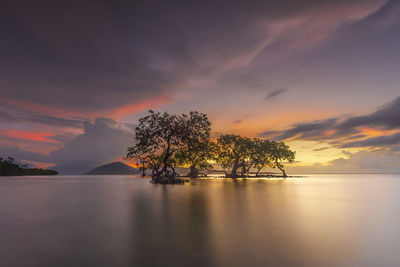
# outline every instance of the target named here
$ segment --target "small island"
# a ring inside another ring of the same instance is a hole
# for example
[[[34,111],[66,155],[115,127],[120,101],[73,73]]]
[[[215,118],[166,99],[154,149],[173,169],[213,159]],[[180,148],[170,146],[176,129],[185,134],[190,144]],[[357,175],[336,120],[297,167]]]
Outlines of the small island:
[[[263,177],[261,170],[267,167],[279,169],[282,173],[281,177],[288,177],[284,168],[284,162],[294,162],[295,154],[284,142],[272,141],[265,139],[243,137],[235,134],[222,134],[215,140],[211,140],[211,124],[206,114],[193,111],[188,114],[175,115],[166,112],[161,113],[150,110],[148,115],[139,119],[139,123],[135,130],[135,145],[128,148],[126,159],[132,159],[136,162],[144,177],[147,170],[151,170],[151,183],[170,184],[185,183],[176,170],[179,166],[189,168],[188,178],[195,178],[202,176],[206,176],[217,166],[221,168],[227,178],[258,177]],[[268,177],[277,177],[277,175],[268,175]]]
[[[0,158],[0,176],[14,176],[35,175],[57,175],[58,173],[57,171],[44,169],[40,168],[29,168],[25,165],[20,166],[17,162],[16,164],[14,157],[8,157],[8,159],[6,159]]]
[[[134,175],[138,174],[138,170],[121,162],[110,162],[112,163],[105,164],[95,168],[83,174],[86,175]]]

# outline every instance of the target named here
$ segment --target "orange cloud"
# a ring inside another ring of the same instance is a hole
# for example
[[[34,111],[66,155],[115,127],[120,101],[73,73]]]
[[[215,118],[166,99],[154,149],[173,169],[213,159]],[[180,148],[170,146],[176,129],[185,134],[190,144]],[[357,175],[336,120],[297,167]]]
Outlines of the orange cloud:
[[[396,129],[392,130],[381,130],[373,128],[361,127],[360,129],[362,133],[363,134],[367,136],[368,136],[368,138],[372,137],[376,137],[381,136],[394,134],[400,132],[400,131]]]
[[[49,137],[54,136],[53,134],[49,133],[45,133],[29,132],[16,130],[12,129],[9,129],[7,130],[0,131],[0,134],[4,136],[14,138],[26,140],[38,141],[43,142],[58,143],[57,141],[46,138]]]
[[[125,115],[130,115],[147,109],[156,108],[164,104],[168,103],[171,99],[168,93],[164,93],[164,94],[157,96],[138,102],[136,102],[113,109],[109,110],[105,110],[87,111],[67,109],[54,107],[49,106],[32,102],[0,97],[0,102],[2,102],[23,110],[35,112],[43,114],[62,117],[66,117],[73,116],[80,117],[84,116],[93,119],[102,116],[110,117],[116,120]]]
[[[137,103],[136,102],[131,104],[125,105],[121,107],[115,109],[107,113],[107,116],[109,116],[113,118],[118,120],[121,116],[130,115],[139,112],[143,110],[147,110],[152,108],[156,108],[162,105],[167,103],[171,100],[169,94],[165,93],[161,95],[150,98],[152,99],[147,99],[141,102]]]

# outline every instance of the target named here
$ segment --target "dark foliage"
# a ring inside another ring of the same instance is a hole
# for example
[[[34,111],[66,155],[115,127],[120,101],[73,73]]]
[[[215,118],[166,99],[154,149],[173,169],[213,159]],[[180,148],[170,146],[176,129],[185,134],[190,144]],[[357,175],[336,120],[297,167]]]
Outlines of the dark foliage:
[[[17,163],[15,162],[14,158],[10,157],[7,158],[9,159],[6,159],[0,158],[0,176],[12,176],[33,175],[56,175],[57,171],[38,168],[27,168],[26,165],[21,166]]]
[[[208,165],[205,163],[208,153],[204,153],[208,146],[210,135],[210,123],[206,115],[195,111],[190,112],[189,115],[183,114],[179,115],[150,111],[148,115],[139,120],[139,124],[136,128],[135,145],[128,149],[127,158],[136,160],[143,171],[148,168],[152,170],[152,183],[183,183],[176,172],[175,167],[179,164],[189,164],[195,177],[198,173],[197,169]]]
[[[225,169],[230,169],[229,173],[225,171],[227,177],[233,178],[244,177],[252,168],[256,170],[256,177],[264,167],[277,168],[281,171],[283,177],[287,177],[284,167],[284,162],[294,162],[295,152],[291,151],[289,147],[282,142],[278,142],[253,138],[242,137],[238,135],[229,134],[220,136],[216,143],[210,140],[211,125],[206,114],[193,111],[188,114],[178,115],[150,111],[148,115],[139,120],[139,124],[136,128],[135,145],[128,149],[127,159],[134,159],[142,171],[142,175],[145,176],[145,170],[149,168],[152,172],[152,183],[182,183],[182,180],[176,172],[176,167],[181,166],[189,167],[188,177],[195,178],[201,175],[206,176],[212,169],[212,160]]]

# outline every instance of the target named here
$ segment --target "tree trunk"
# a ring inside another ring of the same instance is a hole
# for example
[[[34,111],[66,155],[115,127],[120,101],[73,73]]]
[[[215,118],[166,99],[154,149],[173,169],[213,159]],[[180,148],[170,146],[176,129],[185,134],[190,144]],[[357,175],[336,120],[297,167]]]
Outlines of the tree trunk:
[[[284,169],[278,166],[279,170],[281,170],[284,178],[287,178],[287,175]]]
[[[170,139],[168,138],[167,142],[167,146],[163,160],[163,166],[161,170],[156,172],[153,182],[156,183],[168,184],[169,183],[175,183],[175,178],[174,180],[175,174],[175,170],[168,164],[168,160],[171,155],[170,150]],[[168,166],[170,166],[173,171],[171,175],[168,170]]]
[[[145,163],[143,162],[142,162],[142,177],[145,177],[145,169],[146,171],[145,167]]]
[[[197,178],[199,173],[199,172],[195,166],[190,166],[189,171],[188,177],[193,178]]]
[[[240,164],[241,170],[241,175],[239,176],[244,177],[245,175],[246,170],[246,166],[245,162],[243,162]]]
[[[239,167],[239,160],[240,159],[236,158],[233,166],[232,169],[230,176],[230,177],[235,179],[236,177],[237,179],[237,170]]]
[[[177,177],[178,176],[176,172],[174,167],[169,164],[168,163],[168,158],[172,155],[168,152],[165,156],[163,160],[163,166],[161,170],[157,169],[154,174],[150,183],[163,184],[183,184],[185,181]]]
[[[283,177],[283,178],[287,178],[287,175],[284,169],[283,170],[283,165],[281,168],[281,164],[277,161],[279,160],[275,159],[275,163],[277,164],[275,164],[277,168],[281,171],[282,171]]]
[[[262,167],[258,169],[255,176],[258,177],[259,172],[262,170]]]

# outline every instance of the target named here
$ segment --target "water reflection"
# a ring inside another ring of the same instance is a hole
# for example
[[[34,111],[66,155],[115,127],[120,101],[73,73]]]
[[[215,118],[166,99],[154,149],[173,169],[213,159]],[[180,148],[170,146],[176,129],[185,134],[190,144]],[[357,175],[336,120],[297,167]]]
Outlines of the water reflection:
[[[149,184],[148,180],[126,176],[33,178],[0,179],[0,266],[245,266],[400,266],[400,257],[397,251],[400,238],[398,211],[400,207],[400,177],[391,175],[338,176],[327,175],[303,179],[238,179],[235,183],[228,179],[194,181],[185,185],[170,186]]]
[[[207,208],[209,203],[201,192],[196,192],[181,195],[181,198],[176,198],[172,196],[170,191],[176,189],[169,186],[157,185],[150,185],[155,192],[159,195],[153,199],[149,199],[145,192],[139,192],[133,198],[132,221],[131,246],[134,250],[133,259],[135,266],[162,266],[166,264],[173,266],[209,266],[211,262],[210,256],[211,246],[209,238],[208,229]]]

